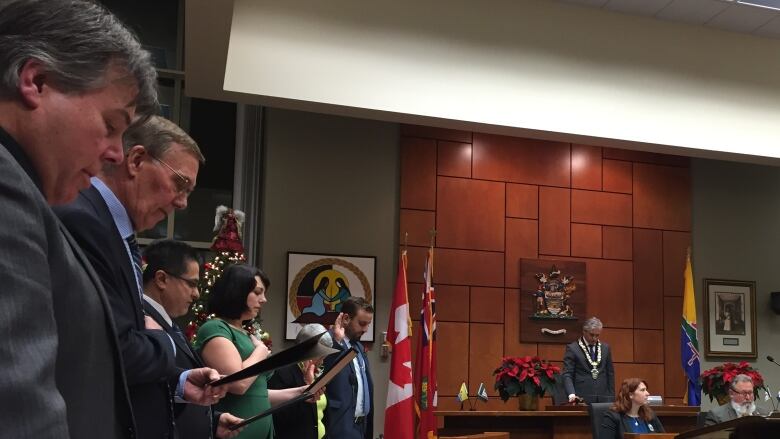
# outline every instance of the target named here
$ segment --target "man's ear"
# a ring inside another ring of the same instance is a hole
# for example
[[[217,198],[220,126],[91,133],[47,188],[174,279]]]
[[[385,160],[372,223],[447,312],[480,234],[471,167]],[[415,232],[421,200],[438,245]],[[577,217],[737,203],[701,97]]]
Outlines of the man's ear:
[[[144,165],[145,159],[147,157],[148,153],[142,145],[135,145],[128,151],[126,156],[125,165],[130,176],[136,176]]]
[[[162,270],[157,270],[155,273],[154,277],[154,281],[157,288],[162,291],[165,290],[167,282],[167,277],[168,277],[167,273]]]
[[[47,87],[49,87],[48,78],[43,65],[38,59],[28,59],[19,71],[19,76],[18,91],[23,103],[30,109],[36,109],[41,105],[43,97]]]

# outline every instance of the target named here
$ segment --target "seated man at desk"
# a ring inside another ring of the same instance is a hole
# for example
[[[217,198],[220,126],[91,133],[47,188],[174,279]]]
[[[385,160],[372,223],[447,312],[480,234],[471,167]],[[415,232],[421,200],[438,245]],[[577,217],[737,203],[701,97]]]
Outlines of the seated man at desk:
[[[756,406],[754,399],[754,385],[751,378],[743,373],[735,377],[731,382],[729,389],[730,402],[714,409],[707,413],[704,423],[705,426],[713,425],[735,419],[742,416],[761,415],[765,415]]]
[[[569,402],[573,402],[579,398],[589,403],[614,401],[614,371],[610,347],[605,343],[600,342],[599,339],[603,326],[602,322],[596,317],[592,317],[583,322],[582,337],[566,346],[563,362],[563,379]]]

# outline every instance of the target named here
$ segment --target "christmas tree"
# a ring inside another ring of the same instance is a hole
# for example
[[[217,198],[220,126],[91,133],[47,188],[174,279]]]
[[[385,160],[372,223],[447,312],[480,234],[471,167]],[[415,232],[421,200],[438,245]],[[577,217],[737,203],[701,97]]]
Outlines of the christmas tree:
[[[216,210],[215,225],[214,230],[216,234],[210,249],[215,255],[212,260],[203,265],[200,283],[200,297],[193,305],[192,309],[194,316],[187,326],[185,331],[188,338],[193,341],[199,327],[215,315],[207,313],[207,307],[210,291],[216,281],[222,274],[227,267],[233,264],[247,262],[241,238],[241,231],[245,217],[242,211],[232,209],[225,206],[218,206]],[[264,343],[270,347],[271,343],[270,335],[261,329],[259,320],[245,322],[244,328],[251,333],[259,336]]]

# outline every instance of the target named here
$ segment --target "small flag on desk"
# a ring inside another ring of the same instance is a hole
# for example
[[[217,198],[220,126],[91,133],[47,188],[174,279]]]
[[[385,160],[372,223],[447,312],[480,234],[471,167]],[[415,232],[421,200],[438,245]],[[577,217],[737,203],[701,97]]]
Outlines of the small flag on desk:
[[[465,382],[464,381],[461,385],[459,392],[457,396],[457,400],[462,403],[463,402],[469,399],[467,387]]]
[[[487,402],[489,398],[487,392],[486,388],[484,384],[485,383],[480,383],[480,384],[477,391],[477,398],[483,401],[483,402]]]

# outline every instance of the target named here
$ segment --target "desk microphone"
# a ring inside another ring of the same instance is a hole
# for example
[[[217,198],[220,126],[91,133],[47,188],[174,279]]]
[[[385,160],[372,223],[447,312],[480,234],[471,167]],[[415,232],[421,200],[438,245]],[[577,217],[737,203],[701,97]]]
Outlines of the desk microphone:
[[[767,354],[766,359],[774,364],[780,366],[780,363],[776,362],[774,358],[772,356],[768,355]]]
[[[765,390],[765,402],[767,399],[771,402],[773,409],[773,413],[777,411],[778,409],[773,397],[773,393],[769,385],[765,382],[764,384]]]

